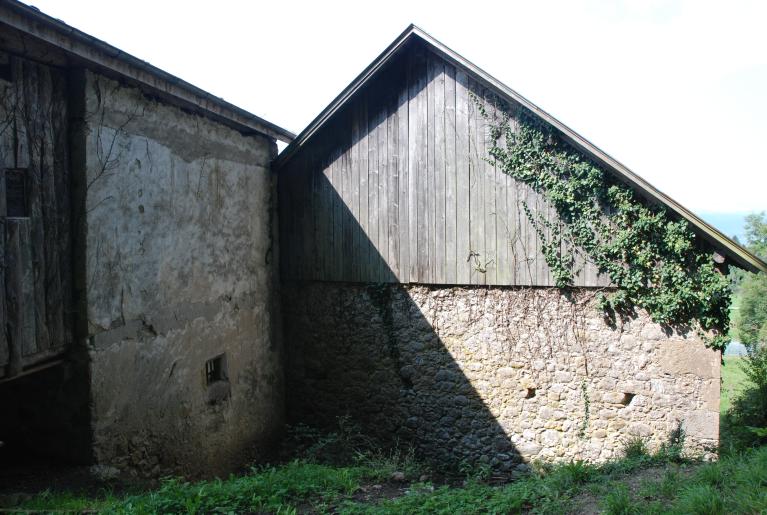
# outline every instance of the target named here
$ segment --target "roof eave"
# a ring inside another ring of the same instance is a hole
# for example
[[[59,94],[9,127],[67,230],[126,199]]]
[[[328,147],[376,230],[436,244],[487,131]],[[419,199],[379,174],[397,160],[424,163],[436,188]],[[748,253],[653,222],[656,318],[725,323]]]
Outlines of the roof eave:
[[[273,169],[277,171],[325,124],[344,104],[372,78],[407,41],[413,33],[422,32],[415,24],[411,24],[367,67],[314,119],[295,138],[277,157],[273,163]]]
[[[277,140],[289,143],[295,138],[295,134],[238,107],[119,49],[45,14],[34,8],[15,1],[0,0],[0,22],[24,34],[58,48],[67,54],[96,67],[106,69],[148,88],[173,97],[216,118],[224,119],[244,132],[256,132]]]
[[[711,244],[721,249],[726,257],[739,267],[752,272],[767,272],[767,264],[664,193],[655,187],[585,138],[527,99],[469,61],[416,27],[413,33],[434,47],[447,59],[469,70],[474,76],[534,113],[559,131],[573,144],[593,157],[599,162],[613,171],[632,186],[644,194],[648,199],[664,205],[696,227]]]

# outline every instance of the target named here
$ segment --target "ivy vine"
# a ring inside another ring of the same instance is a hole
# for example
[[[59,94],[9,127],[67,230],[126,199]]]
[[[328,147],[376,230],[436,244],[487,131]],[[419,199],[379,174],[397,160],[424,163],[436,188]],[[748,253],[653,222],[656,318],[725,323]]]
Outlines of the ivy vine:
[[[475,99],[479,112],[490,123],[491,135],[488,161],[496,165],[498,169],[545,197],[558,214],[558,221],[547,220],[523,202],[522,209],[540,237],[542,253],[559,289],[572,286],[577,252],[585,252],[601,273],[606,274],[616,288],[612,293],[599,295],[599,305],[610,317],[632,313],[636,307],[645,309],[653,321],[668,327],[691,327],[699,332],[710,347],[723,351],[728,342],[730,288],[728,278],[715,266],[712,250],[699,243],[685,220],[676,218],[664,207],[641,200],[631,188],[619,182],[615,176],[604,171],[565,141],[556,130],[522,107],[500,109],[491,117],[480,99]]]
[[[586,380],[581,381],[581,393],[584,404],[584,417],[580,426],[578,433],[579,438],[584,439],[586,435],[586,431],[588,428],[590,420],[590,397],[588,392]]]

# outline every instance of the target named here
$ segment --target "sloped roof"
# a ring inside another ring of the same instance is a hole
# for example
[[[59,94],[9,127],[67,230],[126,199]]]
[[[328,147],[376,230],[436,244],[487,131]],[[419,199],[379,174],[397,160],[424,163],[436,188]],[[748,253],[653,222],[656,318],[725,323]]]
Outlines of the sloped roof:
[[[255,132],[288,143],[295,137],[293,133],[236,106],[121,50],[41,12],[37,9],[14,0],[0,0],[0,27],[7,26],[28,37],[56,47],[66,54],[72,63],[91,66],[113,75],[117,75],[152,91],[157,95],[184,105],[246,133]]]
[[[720,253],[734,264],[744,269],[755,272],[760,271],[767,273],[767,264],[712,226],[659,190],[583,137],[537,106],[416,26],[412,24],[391,44],[292,141],[275,160],[274,166],[277,171],[285,164],[341,109],[388,63],[403,50],[408,42],[417,38],[454,65],[460,67],[477,80],[493,90],[508,101],[518,103],[558,130],[568,141],[592,157],[620,179],[634,188],[647,199],[661,204],[688,221],[694,230],[707,241]]]

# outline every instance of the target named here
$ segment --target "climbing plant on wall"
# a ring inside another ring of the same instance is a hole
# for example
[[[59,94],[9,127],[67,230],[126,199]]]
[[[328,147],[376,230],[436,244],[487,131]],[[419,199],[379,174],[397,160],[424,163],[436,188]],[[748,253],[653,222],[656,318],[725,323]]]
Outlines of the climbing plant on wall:
[[[728,342],[730,288],[728,278],[716,268],[711,250],[697,243],[695,235],[684,220],[675,218],[665,207],[652,204],[639,198],[634,191],[603,170],[564,140],[557,131],[522,107],[496,109],[491,117],[481,100],[474,98],[479,110],[492,127],[488,159],[500,170],[544,196],[559,215],[556,222],[546,219],[523,203],[523,208],[541,241],[542,252],[558,287],[565,288],[573,284],[577,252],[585,252],[601,272],[608,275],[617,289],[599,298],[601,308],[611,315],[629,313],[636,307],[645,309],[655,322],[668,326],[690,326],[702,333],[709,347],[722,350]]]

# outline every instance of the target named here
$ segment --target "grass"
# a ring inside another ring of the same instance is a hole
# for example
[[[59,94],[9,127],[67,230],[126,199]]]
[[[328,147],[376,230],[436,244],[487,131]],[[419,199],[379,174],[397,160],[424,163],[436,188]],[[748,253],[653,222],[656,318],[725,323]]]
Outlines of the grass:
[[[57,492],[45,491],[19,505],[17,509],[28,511],[43,512],[54,511],[52,510],[79,513],[103,509],[103,507],[113,505],[119,502],[117,498],[112,496],[111,492],[104,492],[101,496],[95,497],[88,497],[71,492]],[[4,512],[1,508],[0,512]]]
[[[17,510],[97,512],[123,514],[181,513],[235,513],[248,512],[286,514],[302,513],[383,514],[566,513],[585,511],[612,514],[692,514],[767,513],[767,447],[729,450],[718,463],[703,463],[683,459],[676,442],[684,439],[683,431],[655,454],[650,454],[642,439],[629,440],[624,446],[624,458],[600,465],[593,465],[578,461],[555,466],[538,466],[535,472],[502,486],[489,484],[484,471],[464,470],[467,479],[459,486],[423,481],[424,468],[411,452],[363,453],[354,448],[359,436],[356,428],[343,428],[332,438],[308,434],[298,435],[316,443],[305,452],[314,460],[296,460],[279,466],[255,468],[247,474],[226,479],[191,483],[178,479],[167,479],[156,489],[140,493],[116,495],[106,491],[102,495],[87,497],[68,492],[44,492],[18,505]],[[745,380],[738,357],[727,357],[723,368],[722,409],[728,409],[730,400],[742,389]],[[317,464],[318,457],[338,446],[354,450],[353,466]],[[390,481],[394,472],[404,473],[405,482]]]
[[[724,356],[724,365],[721,369],[722,377],[721,400],[720,405],[720,413],[724,414],[730,409],[732,401],[743,388],[747,379],[741,365],[744,358],[739,356]]]
[[[757,513],[767,511],[767,446],[728,457],[717,463],[674,463],[659,455],[639,454],[599,466],[578,462],[545,468],[509,484],[495,486],[477,479],[469,479],[461,486],[437,486],[411,478],[390,498],[362,499],[356,494],[383,479],[381,470],[372,463],[349,467],[328,466],[296,461],[277,467],[255,469],[249,474],[229,479],[191,483],[176,479],[165,480],[159,489],[139,494],[117,497],[107,494],[99,498],[83,498],[65,494],[43,493],[19,506],[19,510],[95,510],[107,513],[149,514],[154,513],[229,513],[252,512],[288,514],[303,512],[384,515],[401,513],[426,514],[518,513],[564,513],[578,511],[590,504],[608,514],[657,513]],[[635,475],[645,470],[649,478],[636,486]]]
[[[249,474],[224,480],[217,480],[192,483],[177,479],[166,479],[157,490],[118,498],[108,494],[101,498],[91,499],[75,497],[68,493],[56,493],[46,492],[21,505],[22,510],[95,510],[112,513],[152,514],[157,513],[239,513],[243,512],[296,513],[296,507],[305,504],[309,507],[316,505],[321,510],[322,505],[350,495],[359,488],[362,480],[374,476],[362,467],[335,467],[295,461],[281,466],[254,470]]]
[[[638,507],[634,502],[627,486],[623,484],[617,484],[614,489],[609,492],[604,498],[602,503],[605,513],[613,515],[621,515],[636,514],[640,513]]]

